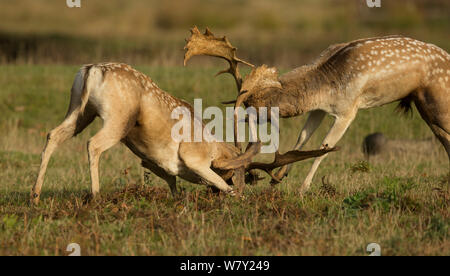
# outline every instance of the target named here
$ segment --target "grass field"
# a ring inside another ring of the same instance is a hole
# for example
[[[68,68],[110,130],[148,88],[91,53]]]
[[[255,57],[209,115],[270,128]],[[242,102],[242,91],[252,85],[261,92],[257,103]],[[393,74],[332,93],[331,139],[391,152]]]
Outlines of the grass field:
[[[81,245],[81,255],[331,255],[368,255],[364,248],[373,241],[381,245],[381,255],[450,255],[448,161],[441,145],[436,144],[430,152],[413,151],[395,156],[389,155],[365,162],[360,149],[363,136],[379,130],[392,139],[421,139],[431,137],[431,132],[415,110],[412,118],[394,112],[394,105],[361,111],[339,144],[341,151],[329,155],[319,168],[310,191],[303,197],[298,196],[298,189],[311,164],[311,160],[297,164],[289,177],[280,185],[271,187],[267,179],[256,186],[247,186],[244,200],[211,194],[205,187],[178,180],[183,192],[181,198],[173,199],[165,182],[153,175],[145,176],[137,158],[121,144],[103,154],[100,165],[101,195],[97,201],[87,201],[90,187],[86,148],[86,141],[101,127],[101,121],[97,120],[79,136],[65,143],[56,151],[50,163],[39,206],[31,207],[28,203],[30,189],[36,177],[46,133],[63,120],[69,100],[69,91],[77,66],[0,66],[0,192],[0,255],[67,255],[66,246],[73,241]],[[192,102],[194,98],[203,98],[206,107],[235,97],[234,83],[230,77],[212,77],[218,68],[203,68],[202,67],[137,67],[156,81],[160,87],[177,96]],[[293,146],[305,117],[281,121],[281,143],[283,152]],[[317,148],[330,125],[331,117],[327,119],[308,144],[308,148]]]

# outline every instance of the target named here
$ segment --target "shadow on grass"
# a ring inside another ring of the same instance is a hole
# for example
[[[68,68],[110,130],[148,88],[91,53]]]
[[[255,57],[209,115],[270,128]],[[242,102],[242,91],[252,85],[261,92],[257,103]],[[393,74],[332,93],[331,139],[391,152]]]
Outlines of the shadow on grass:
[[[89,189],[69,189],[57,191],[47,190],[42,191],[39,204],[34,205],[30,203],[30,192],[24,191],[20,191],[2,192],[0,200],[0,205],[11,207],[33,207],[37,208],[44,207],[54,207],[64,205],[75,205],[79,207],[114,205],[132,201],[134,202],[141,201],[171,203],[176,205],[179,202],[183,201],[187,202],[200,200],[199,198],[209,202],[215,199],[222,199],[227,196],[216,192],[211,189],[185,190],[180,188],[180,194],[174,198],[168,188],[148,185],[130,184],[124,187],[116,189],[104,189],[94,198]]]

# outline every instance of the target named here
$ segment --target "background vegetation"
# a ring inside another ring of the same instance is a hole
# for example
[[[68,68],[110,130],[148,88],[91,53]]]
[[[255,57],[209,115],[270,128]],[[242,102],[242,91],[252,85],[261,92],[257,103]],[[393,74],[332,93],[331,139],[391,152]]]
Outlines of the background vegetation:
[[[155,0],[144,1],[136,0],[110,0],[106,3],[100,0],[81,0],[82,8],[67,8],[65,0],[18,0],[20,1],[1,1],[0,18],[0,61],[19,63],[65,63],[78,64],[109,60],[118,60],[133,64],[180,65],[182,61],[183,38],[188,37],[190,28],[195,24],[201,28],[209,26],[213,32],[221,35],[226,34],[239,49],[239,55],[257,64],[265,63],[289,68],[307,63],[330,44],[366,37],[394,34],[402,34],[436,44],[445,49],[449,49],[450,2],[445,0],[410,0],[382,1],[382,7],[369,9],[365,0],[283,0],[279,1],[263,0],[173,0],[169,1]]]
[[[192,25],[209,26],[219,35],[226,34],[239,50],[238,55],[256,64],[263,63],[280,66],[282,71],[308,62],[330,44],[363,37],[399,33],[437,44],[445,50],[450,50],[448,1],[382,1],[382,9],[368,9],[362,1],[245,1],[241,0],[189,1],[82,1],[81,9],[68,9],[63,0],[43,1],[20,0],[0,2],[0,127],[0,255],[67,255],[66,246],[73,242],[79,243],[83,255],[366,255],[365,248],[371,242],[380,243],[382,255],[450,255],[448,161],[441,145],[435,142],[430,148],[412,147],[409,151],[384,155],[366,161],[361,152],[361,143],[365,135],[379,130],[392,139],[422,140],[433,135],[415,110],[412,116],[403,116],[394,112],[395,104],[361,111],[339,144],[341,151],[332,154],[322,163],[307,196],[299,197],[298,189],[313,161],[300,162],[282,184],[272,188],[267,181],[246,189],[244,200],[213,195],[204,187],[177,180],[183,191],[181,198],[172,198],[166,184],[153,175],[145,175],[137,158],[121,144],[101,155],[101,197],[96,201],[89,201],[89,181],[86,142],[102,125],[98,119],[78,137],[67,142],[58,149],[50,162],[40,205],[34,208],[28,205],[29,192],[35,180],[46,133],[62,121],[69,103],[69,90],[79,64],[108,60],[128,62],[150,76],[163,89],[190,102],[201,97],[207,107],[235,97],[234,83],[230,76],[212,77],[223,66],[221,62],[197,57],[188,68],[181,68],[183,54],[182,47]],[[305,116],[281,121],[281,152],[292,147],[305,120]],[[317,148],[333,121],[328,117],[306,147]]]

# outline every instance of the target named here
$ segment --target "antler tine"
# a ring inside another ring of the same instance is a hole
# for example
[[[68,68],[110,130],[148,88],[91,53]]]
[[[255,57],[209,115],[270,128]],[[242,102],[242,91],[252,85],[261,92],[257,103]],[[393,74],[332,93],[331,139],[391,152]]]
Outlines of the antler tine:
[[[205,30],[205,35],[212,36],[214,36],[212,32],[210,31],[209,27],[206,27]]]
[[[186,40],[186,44],[184,48],[186,50],[184,60],[184,66],[186,66],[188,60],[192,57],[198,55],[204,55],[213,56],[225,59],[229,63],[230,67],[217,73],[216,76],[225,73],[230,73],[235,79],[238,91],[240,91],[242,83],[242,78],[238,69],[238,64],[242,63],[249,66],[254,67],[252,64],[236,57],[236,53],[237,48],[233,47],[229,41],[225,36],[221,38],[215,37],[208,27],[205,31],[203,35],[195,25],[191,30],[191,36]]]
[[[311,158],[320,156],[326,154],[330,152],[339,150],[338,146],[333,148],[326,148],[317,150],[307,151],[301,151],[295,150],[289,151],[281,155],[278,151],[275,154],[275,160],[271,163],[252,162],[247,168],[247,170],[259,169],[265,172],[271,176],[274,183],[279,183],[282,181],[276,177],[272,172],[276,168],[292,163]]]

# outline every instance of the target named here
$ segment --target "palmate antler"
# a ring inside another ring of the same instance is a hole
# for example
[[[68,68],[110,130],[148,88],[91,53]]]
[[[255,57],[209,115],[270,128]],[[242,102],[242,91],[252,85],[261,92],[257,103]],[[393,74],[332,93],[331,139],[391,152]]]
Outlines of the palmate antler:
[[[249,143],[245,152],[237,157],[232,159],[215,160],[212,165],[215,168],[226,171],[239,169],[243,167],[247,173],[253,170],[261,170],[272,176],[272,183],[277,183],[282,182],[271,172],[275,169],[292,163],[311,158],[321,156],[330,152],[339,150],[338,147],[329,148],[327,147],[318,150],[304,151],[294,150],[281,154],[277,151],[273,162],[269,163],[255,162],[251,162],[252,158],[257,154],[258,154],[261,146],[260,142],[256,143]]]
[[[272,183],[276,184],[281,182],[281,179],[277,178],[272,172],[274,169],[299,161],[315,157],[321,156],[330,152],[339,150],[338,146],[331,148],[325,148],[317,150],[306,151],[292,150],[285,153],[281,154],[277,151],[275,154],[275,160],[271,163],[267,163],[255,162],[250,164],[246,169],[251,170],[257,169],[262,170],[269,174],[272,178]]]
[[[246,168],[252,161],[253,157],[257,155],[260,151],[261,147],[261,142],[259,141],[255,143],[249,143],[244,153],[241,154],[234,158],[226,159],[220,159],[212,161],[212,168],[226,181],[231,179],[233,184],[241,189],[245,186],[246,180]],[[253,184],[259,180],[256,176],[252,178],[249,178]]]
[[[254,67],[252,64],[236,57],[236,52],[237,48],[233,47],[225,36],[221,38],[215,37],[208,27],[203,35],[195,25],[191,30],[191,36],[186,40],[186,44],[184,48],[186,50],[184,58],[184,66],[186,66],[188,60],[192,57],[198,55],[205,55],[218,57],[224,59],[229,63],[230,67],[217,73],[216,76],[225,73],[230,73],[235,79],[238,91],[238,93],[241,89],[242,83],[242,78],[239,72],[238,64],[241,63]]]
[[[237,48],[232,46],[231,44],[225,36],[221,38],[215,37],[208,27],[203,35],[195,25],[191,30],[191,36],[186,40],[186,44],[184,48],[186,50],[184,58],[184,66],[186,66],[188,60],[192,57],[198,55],[205,55],[217,57],[224,59],[229,63],[230,67],[217,73],[216,76],[225,73],[229,73],[234,77],[236,84],[239,96],[241,93],[242,84],[243,80],[239,72],[238,66],[240,62],[254,68],[252,64],[236,57],[236,52]],[[235,122],[234,124],[235,144],[241,151],[241,144],[237,142],[237,132],[238,134],[237,125],[237,112],[235,112],[234,118]],[[222,102],[226,104],[236,103],[236,101]]]

